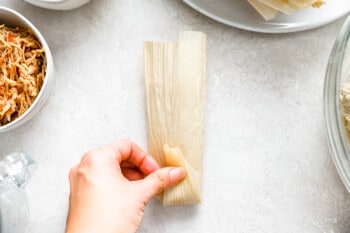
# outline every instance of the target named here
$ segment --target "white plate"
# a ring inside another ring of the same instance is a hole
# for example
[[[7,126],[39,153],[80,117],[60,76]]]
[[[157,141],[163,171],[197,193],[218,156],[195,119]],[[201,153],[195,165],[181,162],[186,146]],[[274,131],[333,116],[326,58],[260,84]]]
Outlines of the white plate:
[[[71,10],[79,7],[85,4],[91,0],[24,0],[27,2],[37,6],[49,9],[56,10]]]
[[[215,20],[228,25],[246,30],[267,33],[281,33],[301,31],[319,27],[338,19],[350,12],[350,0],[325,0],[327,3],[318,9],[312,8],[305,9],[293,15],[286,15],[280,12],[275,19],[269,21],[265,21],[246,0],[182,0],[187,4],[196,10],[209,17]]]

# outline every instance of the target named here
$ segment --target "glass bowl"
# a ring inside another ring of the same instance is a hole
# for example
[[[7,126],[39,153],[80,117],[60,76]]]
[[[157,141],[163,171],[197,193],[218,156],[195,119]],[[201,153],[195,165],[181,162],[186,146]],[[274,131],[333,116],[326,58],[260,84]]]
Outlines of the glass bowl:
[[[0,133],[13,129],[23,124],[33,117],[41,108],[48,97],[51,88],[53,84],[54,66],[52,56],[48,45],[46,41],[42,35],[36,27],[27,19],[19,13],[9,8],[0,6],[0,20],[1,24],[5,24],[5,26],[14,27],[18,26],[31,29],[35,36],[40,41],[42,45],[45,50],[46,60],[46,72],[44,81],[39,93],[32,105],[27,109],[25,113],[16,119],[0,127]]]
[[[340,99],[340,93],[341,85],[346,82],[350,82],[350,16],[349,16],[342,27],[336,40],[329,59],[326,73],[324,89],[324,110],[329,143],[333,161],[342,180],[348,191],[350,192],[350,156],[349,143],[350,135],[345,129],[344,120],[342,113]]]

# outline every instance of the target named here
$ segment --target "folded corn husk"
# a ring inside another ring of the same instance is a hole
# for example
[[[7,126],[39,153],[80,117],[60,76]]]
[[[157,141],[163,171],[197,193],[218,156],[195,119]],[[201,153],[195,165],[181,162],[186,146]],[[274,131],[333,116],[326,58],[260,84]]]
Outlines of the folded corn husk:
[[[172,188],[165,191],[159,198],[163,205],[195,204],[201,202],[201,189],[202,163],[204,136],[204,120],[206,57],[206,35],[200,32],[185,31],[180,33],[179,38],[177,42],[145,42],[144,47],[145,75],[147,102],[148,128],[148,138],[149,152],[162,167],[167,166],[181,166],[186,170],[187,176],[181,183]]]
[[[266,19],[264,20],[269,20],[275,18],[277,14],[278,11],[277,10],[267,6],[266,5],[262,3],[257,0],[248,0],[248,1],[255,9],[256,10]]]
[[[317,7],[317,8],[324,4],[323,0],[247,0],[259,13],[259,14],[263,16],[265,20],[269,20],[274,19],[278,11],[282,12],[286,14],[293,14],[297,12],[302,9],[304,9],[310,7]]]
[[[200,172],[192,167],[183,154],[181,148],[170,148],[167,144],[164,147],[164,153],[165,159],[167,166],[183,167],[187,173],[185,178],[182,182],[177,185],[166,190],[164,192],[162,203],[164,206],[175,205],[180,205],[200,203],[201,201],[201,181]]]

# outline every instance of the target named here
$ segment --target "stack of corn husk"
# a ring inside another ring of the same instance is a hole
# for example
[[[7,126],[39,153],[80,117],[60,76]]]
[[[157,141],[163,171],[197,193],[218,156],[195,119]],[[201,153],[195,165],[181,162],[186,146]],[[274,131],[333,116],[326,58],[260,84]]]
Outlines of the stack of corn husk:
[[[287,14],[293,14],[302,9],[304,9],[310,7],[314,7],[318,8],[325,3],[324,2],[323,0],[246,0],[266,19],[264,20],[269,20],[274,19],[279,11],[284,13]]]

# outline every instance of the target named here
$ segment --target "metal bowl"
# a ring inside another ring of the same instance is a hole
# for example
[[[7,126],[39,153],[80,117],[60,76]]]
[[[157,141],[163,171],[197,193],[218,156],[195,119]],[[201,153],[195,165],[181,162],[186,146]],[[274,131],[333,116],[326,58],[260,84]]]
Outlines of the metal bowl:
[[[38,95],[33,103],[25,113],[16,119],[0,127],[0,133],[13,129],[23,124],[33,117],[41,108],[48,97],[53,84],[54,72],[54,66],[52,56],[48,45],[46,41],[42,35],[36,27],[27,19],[19,13],[11,9],[4,7],[0,6],[0,23],[5,25],[9,27],[14,27],[18,26],[31,29],[36,37],[41,43],[45,50],[46,60],[46,72],[44,82]]]

